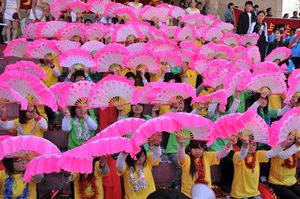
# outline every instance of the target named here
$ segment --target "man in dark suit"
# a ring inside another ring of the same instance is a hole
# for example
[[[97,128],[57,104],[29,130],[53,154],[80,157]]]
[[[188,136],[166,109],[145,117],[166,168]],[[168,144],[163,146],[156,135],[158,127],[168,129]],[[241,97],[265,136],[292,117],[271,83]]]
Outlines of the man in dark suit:
[[[254,12],[253,11],[253,2],[251,1],[247,1],[245,4],[245,12],[241,13],[239,17],[237,29],[237,34],[243,35],[248,33],[248,31],[251,25],[251,23],[256,21],[256,16]]]

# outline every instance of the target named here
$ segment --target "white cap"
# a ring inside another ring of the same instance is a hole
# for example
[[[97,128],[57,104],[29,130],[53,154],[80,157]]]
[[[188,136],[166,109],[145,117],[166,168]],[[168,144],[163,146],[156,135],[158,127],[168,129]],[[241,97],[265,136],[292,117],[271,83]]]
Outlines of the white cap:
[[[191,192],[192,198],[193,199],[216,199],[216,197],[214,191],[207,186],[208,185],[200,184],[195,184],[192,188]]]

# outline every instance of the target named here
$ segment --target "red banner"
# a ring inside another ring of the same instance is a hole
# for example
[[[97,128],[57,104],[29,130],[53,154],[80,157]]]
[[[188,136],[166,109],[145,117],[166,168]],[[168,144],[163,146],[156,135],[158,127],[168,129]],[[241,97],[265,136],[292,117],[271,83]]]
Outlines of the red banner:
[[[265,22],[267,23],[268,27],[268,34],[270,34],[272,33],[275,26],[275,25],[280,24],[284,24],[288,31],[288,33],[291,28],[295,28],[296,29],[300,27],[300,19],[293,19],[281,18],[265,17]],[[235,27],[237,27],[238,20],[239,16],[243,11],[239,9],[234,8],[234,15]]]

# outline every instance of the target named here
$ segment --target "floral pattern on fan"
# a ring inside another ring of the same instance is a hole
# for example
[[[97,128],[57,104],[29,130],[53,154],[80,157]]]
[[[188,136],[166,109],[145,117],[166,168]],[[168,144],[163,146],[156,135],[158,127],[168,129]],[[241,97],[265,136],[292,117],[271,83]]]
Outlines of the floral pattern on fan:
[[[115,106],[128,104],[132,101],[133,97],[133,94],[136,90],[132,82],[123,77],[115,75],[108,75],[99,82],[92,88],[91,93],[89,99],[89,106],[92,107],[99,107],[103,109],[104,108],[111,106]]]
[[[25,38],[20,38],[18,39],[14,39],[16,40],[9,41],[5,49],[4,48],[3,55],[6,57],[13,56],[21,58],[23,58],[25,54],[28,44],[28,43]]]
[[[62,67],[66,67],[69,68],[73,66],[75,66],[76,69],[81,69],[85,67],[90,68],[95,68],[96,64],[89,52],[83,49],[73,49],[75,50],[70,50],[65,52],[59,56],[59,62]]]
[[[34,62],[30,61],[19,61],[14,64],[7,65],[5,68],[5,71],[10,71],[14,70],[21,71],[31,74],[39,78],[40,79],[45,79],[47,75],[46,74],[41,68],[37,66]]]
[[[92,88],[95,84],[91,82],[85,81],[81,81],[71,84],[69,84],[62,89],[60,94],[59,96],[58,105],[62,107],[69,106],[84,105],[88,105],[88,99],[90,95],[90,92]]]
[[[37,105],[46,105],[51,108],[55,111],[57,110],[57,106],[55,98],[49,88],[48,88],[36,77],[27,73],[16,71],[8,71],[10,72],[6,72],[1,75],[2,80],[6,82],[12,89],[16,90],[19,94],[25,98],[31,96],[34,100],[34,104]]]
[[[8,85],[4,81],[0,80],[0,103],[3,104],[12,103],[17,102],[21,104],[21,108],[22,110],[26,110],[28,104],[26,98],[21,95],[16,91],[13,89]]]

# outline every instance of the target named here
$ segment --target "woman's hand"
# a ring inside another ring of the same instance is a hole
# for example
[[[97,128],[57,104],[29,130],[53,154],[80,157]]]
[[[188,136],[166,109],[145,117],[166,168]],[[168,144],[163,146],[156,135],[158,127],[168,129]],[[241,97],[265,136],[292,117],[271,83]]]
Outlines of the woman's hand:
[[[177,134],[176,139],[178,143],[179,144],[183,144],[185,140],[182,136],[178,136]]]

